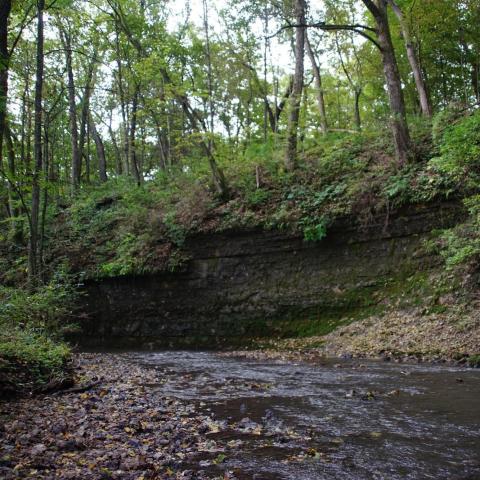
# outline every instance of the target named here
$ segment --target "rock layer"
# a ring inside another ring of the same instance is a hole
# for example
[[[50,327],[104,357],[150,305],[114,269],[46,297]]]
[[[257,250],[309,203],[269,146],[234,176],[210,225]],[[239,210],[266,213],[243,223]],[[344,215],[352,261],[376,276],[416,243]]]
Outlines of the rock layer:
[[[329,230],[327,237],[319,242],[305,242],[301,236],[279,231],[256,230],[201,234],[188,238],[183,248],[189,260],[177,271],[145,276],[110,278],[86,282],[81,337],[83,343],[100,346],[151,347],[188,345],[202,347],[223,343],[240,344],[254,337],[295,333],[293,325],[301,319],[303,328],[315,323],[319,329],[345,314],[374,306],[379,292],[419,271],[426,271],[438,265],[439,259],[424,249],[424,241],[434,229],[452,226],[463,217],[461,207],[455,202],[445,202],[424,206],[409,207],[389,215],[373,215],[366,225],[352,218],[339,220]]]

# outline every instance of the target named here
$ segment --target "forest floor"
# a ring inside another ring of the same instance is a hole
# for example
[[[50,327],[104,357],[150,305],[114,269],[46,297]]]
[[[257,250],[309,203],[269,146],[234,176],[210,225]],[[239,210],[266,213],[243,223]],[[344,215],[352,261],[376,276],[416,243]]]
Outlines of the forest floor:
[[[215,426],[210,416],[198,413],[195,404],[165,397],[144,386],[161,383],[160,374],[154,370],[129,362],[120,355],[100,354],[75,355],[77,383],[92,387],[81,391],[64,390],[53,394],[23,398],[0,403],[0,478],[7,480],[21,478],[44,479],[161,479],[165,478],[200,479],[214,477],[197,470],[194,475],[188,467],[192,462],[198,466],[195,457],[212,455],[207,435]],[[226,471],[222,479],[236,478]],[[212,462],[221,462],[223,458],[216,456]]]
[[[313,336],[301,338],[258,341],[258,348],[239,350],[225,353],[224,355],[261,359],[279,359],[297,361],[314,361],[322,357],[365,358],[380,358],[402,362],[423,362],[463,364],[474,367],[480,367],[480,314],[477,307],[461,313],[455,312],[427,313],[419,309],[393,310],[380,316],[373,316],[338,328],[326,336]]]

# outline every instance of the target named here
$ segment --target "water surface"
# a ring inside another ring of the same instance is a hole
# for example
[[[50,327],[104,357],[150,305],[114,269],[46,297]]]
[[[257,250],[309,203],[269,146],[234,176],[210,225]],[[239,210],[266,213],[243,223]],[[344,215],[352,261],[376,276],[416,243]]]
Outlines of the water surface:
[[[436,366],[390,364],[386,362],[326,361],[321,364],[298,364],[225,358],[209,352],[168,351],[157,353],[131,353],[132,360],[161,370],[165,380],[163,384],[146,386],[158,390],[161,394],[197,402],[199,409],[212,415],[221,425],[220,431],[210,436],[222,442],[241,442],[241,447],[228,453],[218,466],[197,462],[188,466],[193,469],[233,470],[237,478],[254,479],[343,479],[348,480],[377,479],[480,479],[480,371]]]

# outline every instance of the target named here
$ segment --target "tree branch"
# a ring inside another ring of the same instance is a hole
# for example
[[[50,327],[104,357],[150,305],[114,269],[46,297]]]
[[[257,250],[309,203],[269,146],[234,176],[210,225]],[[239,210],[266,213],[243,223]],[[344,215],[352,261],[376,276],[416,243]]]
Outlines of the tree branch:
[[[17,35],[14,40],[12,45],[9,51],[9,57],[11,57],[22,35],[24,30],[36,17],[36,14],[27,21],[29,15],[34,5],[32,4],[27,10],[22,20],[19,25],[20,25],[20,29]]]
[[[376,17],[381,16],[381,12],[375,3],[371,0],[362,0],[365,5],[370,12]]]
[[[339,24],[327,24],[323,22],[316,22],[318,23],[304,24],[290,24],[283,26],[274,34],[266,38],[271,38],[277,35],[281,32],[287,29],[294,28],[316,28],[325,31],[337,31],[341,30],[352,31],[358,34],[366,39],[372,43],[381,51],[381,47],[377,41],[364,30],[377,34],[377,29],[360,24],[345,25]]]

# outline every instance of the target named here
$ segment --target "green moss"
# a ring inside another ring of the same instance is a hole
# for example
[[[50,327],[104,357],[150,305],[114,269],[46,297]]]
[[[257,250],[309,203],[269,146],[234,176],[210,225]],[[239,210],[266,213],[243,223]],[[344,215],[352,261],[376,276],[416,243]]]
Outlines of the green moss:
[[[425,313],[439,313],[445,311],[447,307],[436,303],[440,296],[456,288],[456,283],[452,279],[441,276],[434,278],[435,270],[418,271],[414,270],[415,264],[407,260],[395,276],[390,277],[382,283],[368,286],[354,288],[337,294],[333,294],[323,300],[323,306],[286,312],[274,321],[269,322],[264,336],[273,335],[278,338],[293,338],[325,335],[342,326],[376,315],[380,315],[393,305],[400,308],[415,307],[425,307]]]

